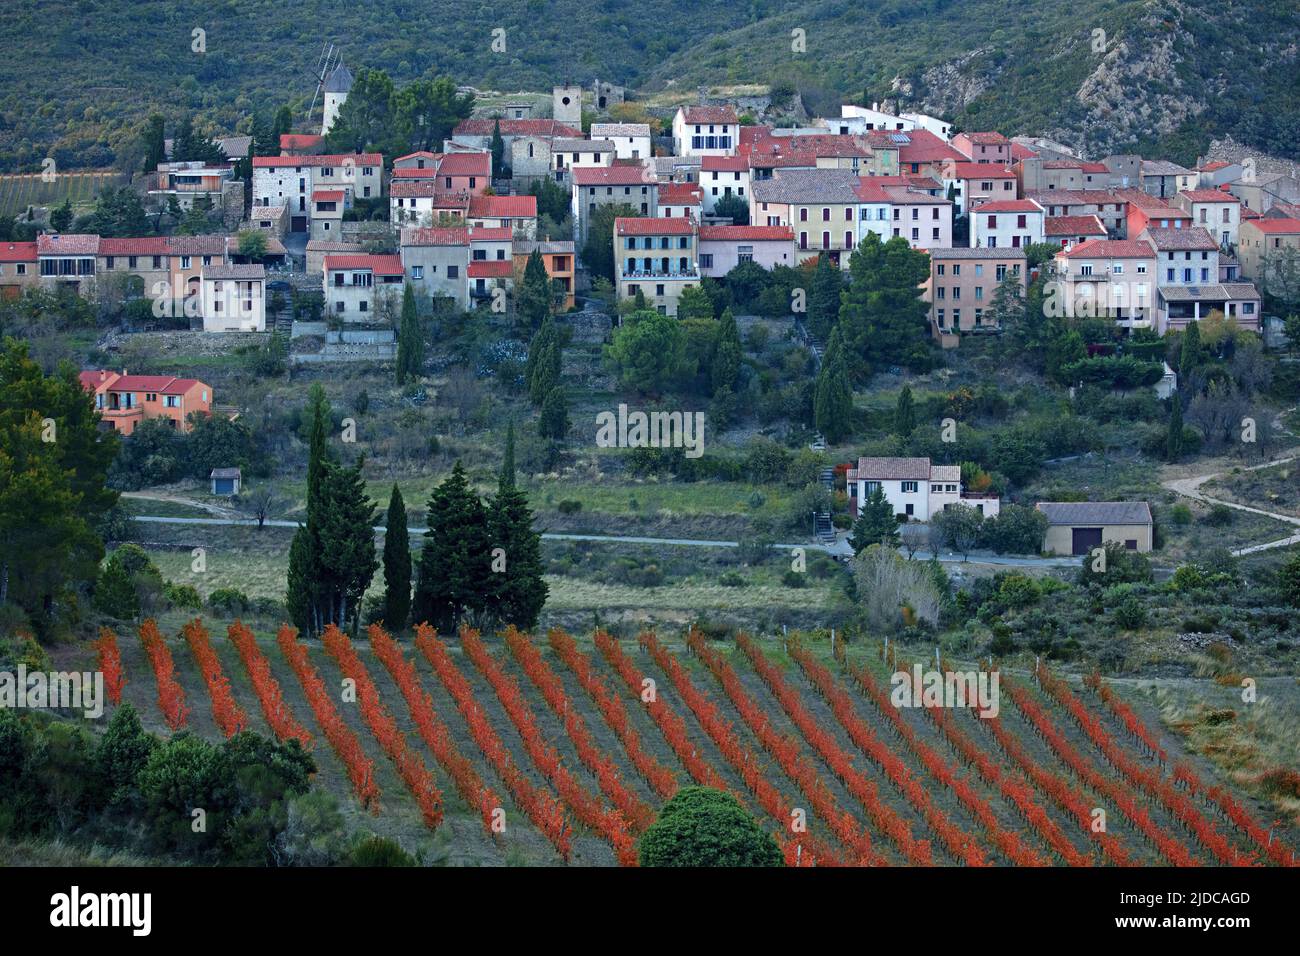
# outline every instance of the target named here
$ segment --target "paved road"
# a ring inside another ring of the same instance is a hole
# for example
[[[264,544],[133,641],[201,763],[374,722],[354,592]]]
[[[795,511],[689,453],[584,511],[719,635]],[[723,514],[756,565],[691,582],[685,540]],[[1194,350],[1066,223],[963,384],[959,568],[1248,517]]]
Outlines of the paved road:
[[[1211,480],[1221,477],[1222,472],[1187,478],[1164,481],[1163,486],[1183,496],[1211,504],[1220,504],[1235,509],[1272,518],[1279,521],[1300,527],[1300,518],[1293,516],[1264,510],[1209,496],[1199,490],[1201,486]],[[1231,552],[1236,557],[1300,543],[1300,530],[1296,533],[1284,538],[1236,549]],[[1300,457],[1294,455],[1244,468],[1243,471],[1253,471],[1297,461]]]

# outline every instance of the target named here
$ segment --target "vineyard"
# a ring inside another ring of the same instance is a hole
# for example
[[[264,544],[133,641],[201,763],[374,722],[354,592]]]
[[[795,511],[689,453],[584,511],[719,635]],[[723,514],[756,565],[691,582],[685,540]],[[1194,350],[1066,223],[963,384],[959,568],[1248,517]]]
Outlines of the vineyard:
[[[775,838],[790,866],[1295,866],[1294,834],[1181,749],[1178,740],[1096,676],[1076,682],[1048,670],[1001,675],[1000,711],[982,718],[973,699],[946,708],[898,707],[891,702],[890,674],[913,664],[870,643],[845,646],[740,638],[731,644],[710,643],[702,634],[575,637],[563,632],[441,635],[424,626],[408,641],[373,625],[353,639],[332,627],[319,642],[303,640],[289,627],[261,636],[237,622],[215,635],[197,618],[167,636],[150,620],[133,633],[104,631],[92,647],[113,701],[132,702],[149,728],[161,733],[187,729],[216,741],[245,729],[306,744],[318,762],[318,783],[334,792],[355,824],[409,843],[440,839],[456,864],[636,865],[636,841],[680,786],[702,784],[732,792]]]
[[[120,174],[110,171],[73,171],[43,178],[41,173],[0,175],[0,215],[13,216],[24,214],[29,206],[53,207],[63,203],[66,198],[74,205],[92,203],[105,187],[119,184],[124,180]]]

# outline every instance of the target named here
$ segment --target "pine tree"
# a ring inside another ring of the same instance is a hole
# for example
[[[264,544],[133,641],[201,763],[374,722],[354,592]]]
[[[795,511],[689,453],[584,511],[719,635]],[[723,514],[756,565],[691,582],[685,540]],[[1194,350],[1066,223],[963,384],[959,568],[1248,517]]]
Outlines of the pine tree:
[[[1180,396],[1176,392],[1171,396],[1172,408],[1168,426],[1167,439],[1167,456],[1170,461],[1177,461],[1182,456],[1184,447],[1183,436],[1183,420]]]
[[[737,326],[732,310],[727,307],[719,320],[717,343],[712,368],[712,389],[714,396],[734,390],[737,383],[743,354]]]
[[[929,255],[923,251],[912,249],[902,237],[894,237],[883,243],[875,233],[868,233],[851,256],[849,265],[850,283],[842,298],[838,325],[843,326],[846,368],[853,380],[860,380],[872,369],[912,363],[927,353],[929,338],[929,305],[921,299],[921,284],[929,277]]]
[[[563,440],[567,435],[570,425],[568,417],[568,404],[562,388],[557,386],[550,390],[542,405],[539,417],[538,430],[541,437],[559,441]]]
[[[885,497],[881,488],[878,484],[859,506],[859,517],[853,526],[850,544],[855,554],[859,553],[869,546],[882,543],[889,547],[898,548],[900,538],[894,508]]]
[[[899,393],[894,419],[894,432],[902,438],[907,438],[915,428],[915,411],[910,387],[905,385]]]
[[[434,489],[429,501],[426,538],[418,564],[414,604],[414,621],[429,622],[443,632],[452,631],[462,616],[483,611],[488,605],[493,583],[490,579],[491,546],[486,512],[476,493],[470,488],[463,467],[457,462],[451,475]]]
[[[94,604],[97,609],[110,616],[122,620],[133,620],[139,615],[140,609],[138,596],[132,577],[122,562],[114,555],[107,562],[95,586]]]
[[[411,601],[412,567],[406,509],[400,490],[394,483],[387,514],[383,559],[385,585],[384,608],[384,622],[391,633],[403,630],[409,622]]]
[[[515,433],[513,420],[508,425],[503,457],[503,461],[499,477],[499,493],[514,489],[516,485],[515,446]]]
[[[833,332],[815,383],[814,402],[814,425],[830,444],[838,443],[848,436],[852,427],[852,393],[845,364],[843,340],[838,326]]]

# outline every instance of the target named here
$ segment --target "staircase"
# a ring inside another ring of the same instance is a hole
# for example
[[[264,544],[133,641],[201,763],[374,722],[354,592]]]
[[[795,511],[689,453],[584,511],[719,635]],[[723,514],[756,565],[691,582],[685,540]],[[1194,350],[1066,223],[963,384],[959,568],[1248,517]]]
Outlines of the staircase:
[[[816,512],[814,516],[814,534],[818,541],[824,544],[833,544],[836,538],[836,534],[830,512]]]
[[[834,487],[834,470],[830,467],[824,467],[819,474],[819,482],[828,489],[833,491]],[[824,441],[823,448],[824,450]]]
[[[812,451],[824,452],[826,449],[826,442],[823,434],[819,432],[814,434],[814,439],[809,446]]]

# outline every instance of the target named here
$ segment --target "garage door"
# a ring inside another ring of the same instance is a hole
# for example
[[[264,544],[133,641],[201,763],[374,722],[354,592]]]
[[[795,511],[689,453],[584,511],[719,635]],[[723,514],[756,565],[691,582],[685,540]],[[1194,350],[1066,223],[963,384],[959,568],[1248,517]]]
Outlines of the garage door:
[[[296,233],[307,231],[307,217],[303,216],[293,216],[291,222],[291,231]]]
[[[1072,528],[1072,555],[1083,555],[1102,545],[1102,528]]]

